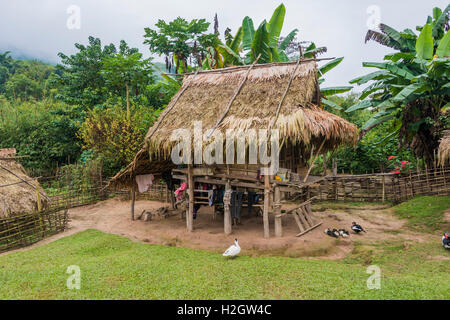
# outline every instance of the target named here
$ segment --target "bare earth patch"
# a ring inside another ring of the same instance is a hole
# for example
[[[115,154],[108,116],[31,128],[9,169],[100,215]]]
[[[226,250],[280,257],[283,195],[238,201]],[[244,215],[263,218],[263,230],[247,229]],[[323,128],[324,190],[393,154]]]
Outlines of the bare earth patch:
[[[233,234],[228,236],[223,233],[223,216],[218,215],[214,221],[211,208],[207,207],[201,207],[194,223],[195,232],[187,233],[185,220],[181,218],[180,212],[176,211],[166,219],[158,218],[148,222],[138,220],[130,221],[130,203],[115,198],[92,205],[71,209],[69,213],[70,218],[69,229],[63,233],[54,236],[35,244],[32,248],[87,229],[97,229],[103,232],[126,236],[132,240],[148,243],[208,250],[222,253],[237,237],[242,248],[242,254],[252,256],[269,255],[299,257],[309,257],[329,259],[341,259],[353,250],[355,240],[368,245],[381,241],[392,239],[399,239],[421,241],[423,237],[404,228],[404,221],[400,220],[383,207],[368,206],[360,208],[356,207],[315,212],[316,217],[324,222],[316,229],[298,238],[295,236],[299,231],[292,215],[283,216],[283,237],[275,238],[273,234],[274,222],[271,216],[270,221],[271,239],[263,239],[263,224],[262,217],[257,217],[255,213],[248,216],[247,209],[243,208],[242,225],[233,226]],[[359,223],[368,231],[363,234],[351,234],[349,238],[331,238],[324,233],[324,228],[344,228],[350,231],[350,226],[352,221]],[[169,204],[153,201],[136,201],[135,213],[138,217],[143,210],[154,210]],[[287,209],[295,205],[288,205],[283,208]]]

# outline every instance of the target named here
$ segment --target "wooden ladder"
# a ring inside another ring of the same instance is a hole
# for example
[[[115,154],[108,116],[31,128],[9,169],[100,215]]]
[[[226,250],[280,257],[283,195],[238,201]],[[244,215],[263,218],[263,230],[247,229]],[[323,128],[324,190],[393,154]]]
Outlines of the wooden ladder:
[[[322,221],[319,221],[314,215],[311,209],[311,202],[316,198],[314,197],[303,203],[297,207],[291,210],[287,213],[292,213],[296,222],[297,226],[299,227],[300,233],[295,236],[299,237],[316,228],[322,224]]]

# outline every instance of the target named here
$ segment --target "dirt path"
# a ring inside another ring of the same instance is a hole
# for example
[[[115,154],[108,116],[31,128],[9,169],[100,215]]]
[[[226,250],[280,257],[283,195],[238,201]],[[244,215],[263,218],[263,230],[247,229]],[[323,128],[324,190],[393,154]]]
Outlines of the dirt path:
[[[324,222],[321,226],[299,238],[294,236],[299,232],[293,217],[289,215],[283,217],[283,237],[277,239],[273,235],[273,217],[270,221],[271,239],[263,239],[263,225],[262,218],[253,213],[251,217],[247,217],[247,209],[243,211],[243,225],[233,226],[233,234],[228,236],[223,233],[223,217],[219,215],[214,221],[210,207],[202,207],[199,211],[197,218],[194,222],[195,231],[191,233],[186,232],[185,220],[181,218],[179,212],[173,212],[173,215],[165,219],[157,219],[147,222],[130,220],[130,203],[116,199],[112,199],[89,206],[76,208],[69,210],[70,220],[69,229],[65,232],[46,239],[30,247],[18,250],[25,250],[46,244],[87,229],[97,229],[103,232],[125,236],[134,241],[207,250],[218,252],[222,252],[233,242],[234,238],[238,238],[244,254],[252,256],[263,255],[279,255],[295,257],[318,257],[326,259],[339,259],[351,252],[355,241],[371,244],[390,239],[399,239],[419,241],[423,241],[423,237],[404,228],[404,221],[400,220],[382,206],[350,207],[339,209],[315,212],[316,217]],[[344,228],[348,230],[352,221],[356,221],[367,229],[368,233],[360,235],[353,234],[348,238],[335,239],[328,236],[323,232],[325,228]],[[144,210],[150,210],[159,208],[165,204],[160,202],[148,201],[137,201],[135,209],[137,216]]]

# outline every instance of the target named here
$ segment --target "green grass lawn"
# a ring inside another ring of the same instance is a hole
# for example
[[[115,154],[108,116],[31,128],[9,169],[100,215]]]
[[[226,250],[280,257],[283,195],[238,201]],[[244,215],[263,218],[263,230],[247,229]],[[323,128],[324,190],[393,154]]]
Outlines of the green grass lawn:
[[[357,246],[354,254],[341,261],[276,257],[255,257],[241,256],[233,260],[227,260],[217,253],[182,248],[146,244],[133,242],[126,238],[93,230],[88,230],[29,251],[8,254],[0,257],[0,299],[7,299],[450,299],[450,284],[449,261],[427,259],[430,254],[450,257],[450,252],[445,252],[438,242],[430,244],[418,244],[405,247],[400,243],[393,242],[381,244],[374,250]],[[382,273],[381,290],[370,290],[365,286],[368,275],[365,270],[369,264],[379,265]],[[78,265],[81,270],[81,290],[66,289],[67,266]]]
[[[421,196],[400,204],[394,207],[394,211],[402,217],[408,219],[407,225],[411,228],[418,231],[436,231],[438,230],[445,231],[449,230],[441,230],[450,227],[450,223],[443,221],[443,211],[450,209],[450,196]]]

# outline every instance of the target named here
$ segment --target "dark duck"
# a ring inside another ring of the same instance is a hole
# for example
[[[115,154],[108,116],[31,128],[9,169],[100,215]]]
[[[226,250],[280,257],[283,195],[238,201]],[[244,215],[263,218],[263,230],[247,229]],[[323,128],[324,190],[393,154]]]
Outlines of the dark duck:
[[[355,223],[357,222],[352,222],[352,224],[351,229],[356,233],[366,232],[361,225],[357,224]]]

